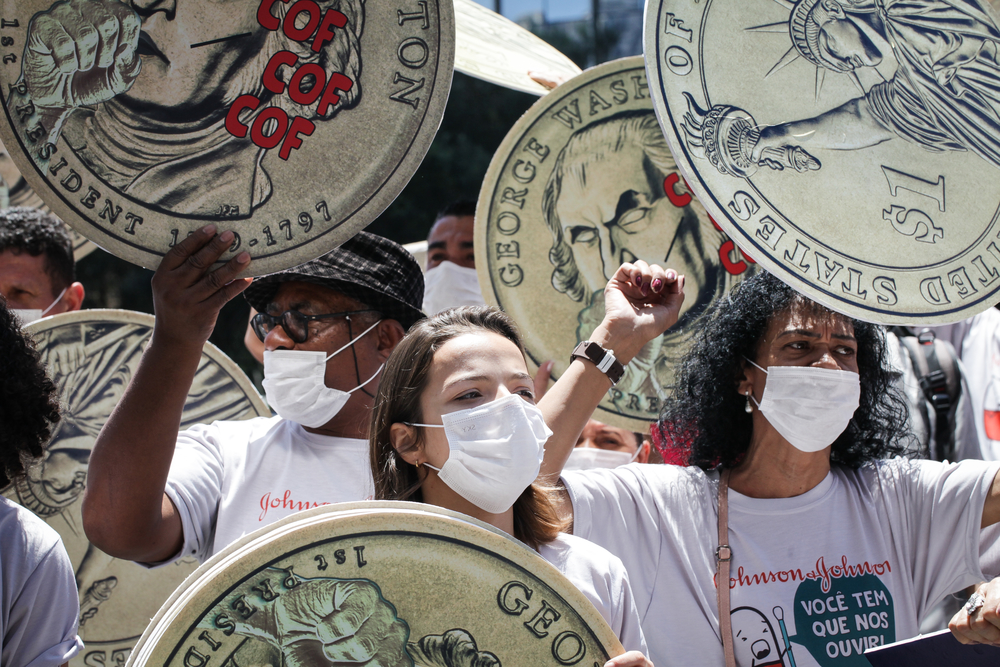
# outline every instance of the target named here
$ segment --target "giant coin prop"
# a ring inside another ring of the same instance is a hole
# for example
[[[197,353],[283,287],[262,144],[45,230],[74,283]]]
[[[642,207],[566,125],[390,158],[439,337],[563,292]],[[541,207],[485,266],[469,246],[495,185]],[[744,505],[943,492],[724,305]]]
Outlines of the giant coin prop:
[[[50,211],[48,207],[26,182],[4,146],[0,142],[0,208],[15,207],[30,207]],[[70,233],[73,245],[74,260],[79,261],[98,248],[95,245],[70,228]]]
[[[656,111],[672,150],[691,187],[722,227],[765,268],[813,299],[858,318],[885,323],[947,323],[969,317],[1000,301],[1000,59],[1000,32],[994,12],[980,0],[924,0],[916,3],[897,0],[715,0],[703,4],[686,0],[654,0],[645,7],[645,54]]]
[[[289,667],[350,664],[431,667],[601,665],[624,650],[591,603],[556,569],[520,543],[467,517],[421,504],[370,502],[328,506],[297,514],[243,538],[209,560],[172,595],[151,622],[129,660],[129,666],[285,664]]]
[[[30,185],[55,212],[81,234],[122,258],[149,268],[191,232],[209,223],[238,234],[223,261],[245,251],[254,258],[248,274],[260,275],[305,262],[339,245],[374,219],[401,191],[423,158],[440,123],[449,92],[454,61],[454,14],[451,0],[394,0],[388,3],[359,0],[235,0],[223,3],[182,3],[169,11],[159,7],[137,8],[117,0],[0,0],[0,136]]]
[[[553,359],[556,378],[568,367],[571,350],[603,320],[603,289],[621,263],[638,259],[675,269],[686,276],[686,299],[677,325],[647,345],[626,369],[625,375],[600,404],[594,419],[642,432],[656,419],[677,360],[684,353],[706,307],[752,271],[752,264],[713,223],[686,189],[655,118],[641,56],[602,64],[559,86],[532,106],[510,131],[493,158],[479,198],[475,236],[478,275],[486,300],[510,313],[519,324],[529,358],[535,365]]]
[[[509,88],[536,95],[547,94],[549,89],[529,77],[528,72],[542,73],[552,78],[571,78],[582,72],[576,64],[552,46],[529,31],[472,0],[455,0],[456,50],[455,69],[471,76]]]
[[[151,571],[131,562],[114,559],[90,544],[84,534],[80,504],[86,484],[88,460],[96,437],[129,383],[152,331],[153,317],[142,313],[113,310],[90,310],[57,315],[39,320],[25,327],[34,339],[49,374],[59,388],[63,417],[48,445],[43,459],[28,470],[26,477],[4,490],[2,494],[30,509],[59,533],[72,560],[80,592],[80,634],[87,648],[71,661],[71,666],[123,664],[151,616],[176,587],[194,570],[198,562],[188,559]],[[271,415],[264,402],[239,367],[215,346],[207,343],[183,411],[181,428],[217,420],[236,420]]]

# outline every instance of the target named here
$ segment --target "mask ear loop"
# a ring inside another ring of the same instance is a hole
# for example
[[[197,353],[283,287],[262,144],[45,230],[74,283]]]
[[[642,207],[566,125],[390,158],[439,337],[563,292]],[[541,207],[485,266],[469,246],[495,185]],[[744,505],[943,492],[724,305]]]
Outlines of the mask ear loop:
[[[62,298],[68,290],[68,286],[64,288],[56,298],[46,309],[41,312],[41,316],[45,316]]]
[[[767,375],[768,371],[757,364],[752,360],[745,356],[744,357],[745,360],[763,372]],[[748,390],[747,395],[748,401],[752,401],[756,405],[759,410],[760,408],[760,404],[752,395]],[[747,408],[747,412],[751,412],[749,408]]]
[[[371,377],[364,382],[359,384],[358,386],[346,392],[346,393],[351,394],[356,391],[361,389],[366,395],[373,396],[366,391],[361,388],[366,385],[376,378],[381,372],[384,367],[384,364],[382,364]]]
[[[356,338],[351,338],[348,343],[326,357],[323,362],[325,362],[350,347],[378,325],[383,320],[378,320]],[[357,368],[357,363],[355,358],[356,374],[356,379],[360,384],[360,377]],[[351,336],[350,323],[350,318],[347,317],[349,328],[349,337]]]
[[[445,428],[444,424],[431,425],[433,424],[426,424],[411,422],[401,422],[404,424],[410,426],[432,428]],[[425,466],[434,470],[440,473],[441,469],[436,467],[432,465],[429,462],[425,461],[419,465]]]
[[[374,376],[364,383],[361,383],[358,362],[355,349],[352,345],[377,326],[383,320],[379,320],[367,329],[355,339],[352,334],[351,320],[350,316],[346,316],[349,332],[349,337],[351,337],[351,342],[347,345],[351,346],[352,354],[354,362],[356,374],[356,381],[359,383],[357,388],[363,387],[374,378]],[[363,393],[374,399],[374,395],[366,389],[362,389]],[[379,369],[381,372],[382,365]]]

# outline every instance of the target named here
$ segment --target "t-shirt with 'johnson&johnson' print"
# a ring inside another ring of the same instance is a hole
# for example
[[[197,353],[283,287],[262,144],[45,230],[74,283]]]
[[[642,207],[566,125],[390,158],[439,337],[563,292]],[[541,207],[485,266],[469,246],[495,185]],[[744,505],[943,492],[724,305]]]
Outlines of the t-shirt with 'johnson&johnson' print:
[[[995,530],[979,530],[984,503],[1000,465],[975,460],[953,464],[895,459],[852,469],[835,466],[820,484],[800,496],[788,498],[752,498],[729,489],[730,612],[737,667],[869,667],[864,650],[917,635],[919,618],[943,596],[996,573]],[[574,534],[603,546],[625,562],[652,662],[658,666],[724,664],[715,587],[716,570],[718,473],[674,466],[633,464],[616,469],[565,473],[563,477],[574,505]]]
[[[298,423],[276,417],[263,417],[237,422],[215,422],[210,425],[197,425],[179,434],[165,490],[180,514],[184,535],[183,549],[176,556],[194,556],[203,562],[242,536],[296,512],[328,504],[372,499],[374,490],[366,440],[325,436],[309,433]]]

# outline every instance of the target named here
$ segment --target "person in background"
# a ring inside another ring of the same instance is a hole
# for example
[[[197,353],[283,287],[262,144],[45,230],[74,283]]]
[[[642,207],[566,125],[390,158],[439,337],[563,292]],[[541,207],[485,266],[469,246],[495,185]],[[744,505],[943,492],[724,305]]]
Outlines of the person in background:
[[[452,203],[439,212],[428,235],[428,242],[423,309],[430,317],[448,308],[467,305],[481,305],[485,303],[478,281],[474,253],[474,221],[476,201],[462,199]]]
[[[389,240],[363,231],[326,255],[296,267],[250,280],[236,277],[248,270],[249,254],[241,253],[214,271],[210,269],[227,250],[234,236],[209,225],[175,246],[163,259],[153,279],[156,323],[141,362],[116,409],[98,437],[91,456],[83,508],[84,527],[90,542],[112,556],[155,565],[191,555],[204,560],[245,534],[296,512],[323,504],[367,499],[373,492],[366,439],[370,413],[383,364],[408,327],[421,318],[423,283],[419,265],[405,249]],[[267,401],[278,416],[196,426],[178,434],[181,412],[208,338],[223,305],[242,291],[257,312],[252,326],[264,343],[264,385]]]
[[[84,286],[75,280],[75,269],[72,240],[66,225],[53,215],[34,208],[16,207],[0,210],[0,292],[7,300],[8,307],[16,311],[22,323],[27,324],[42,317],[80,309],[85,295]]]
[[[976,316],[954,324],[928,327],[938,338],[952,344],[963,364],[983,458],[990,460],[1000,460],[1000,312],[995,308],[990,308]]]
[[[450,204],[439,212],[428,235],[428,240],[423,309],[428,316],[432,316],[449,308],[470,305],[484,305],[485,301],[478,281],[474,252],[474,228],[476,201],[469,199],[461,199]],[[540,398],[547,389],[553,366],[553,361],[544,361],[535,376],[535,396]]]
[[[65,664],[83,649],[83,644],[78,635],[79,600],[72,564],[57,532],[27,509],[0,495],[0,663],[5,667],[53,667]],[[59,421],[59,399],[55,385],[46,375],[31,341],[20,330],[19,324],[4,299],[0,298],[0,400],[0,489],[24,477],[26,464],[41,457],[54,427]]]
[[[591,418],[584,428],[563,470],[584,470],[598,468],[614,468],[634,462],[641,463],[649,463],[651,447],[643,434],[608,425]]]

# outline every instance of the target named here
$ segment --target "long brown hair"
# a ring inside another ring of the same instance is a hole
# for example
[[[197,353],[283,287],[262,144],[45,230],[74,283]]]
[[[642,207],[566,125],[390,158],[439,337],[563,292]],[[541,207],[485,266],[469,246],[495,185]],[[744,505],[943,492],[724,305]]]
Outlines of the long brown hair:
[[[396,423],[419,423],[423,421],[420,404],[435,352],[450,340],[464,334],[480,332],[492,332],[507,338],[524,354],[522,343],[514,321],[499,309],[486,306],[468,306],[448,310],[419,322],[412,327],[387,360],[378,387],[369,435],[371,463],[377,500],[407,500],[423,502],[417,468],[406,462],[393,446],[390,435],[391,426]],[[564,526],[551,502],[551,490],[533,483],[525,489],[514,503],[514,536],[534,548],[553,540]],[[418,432],[415,447],[422,435]]]

